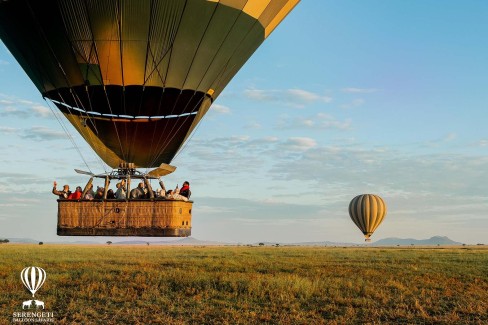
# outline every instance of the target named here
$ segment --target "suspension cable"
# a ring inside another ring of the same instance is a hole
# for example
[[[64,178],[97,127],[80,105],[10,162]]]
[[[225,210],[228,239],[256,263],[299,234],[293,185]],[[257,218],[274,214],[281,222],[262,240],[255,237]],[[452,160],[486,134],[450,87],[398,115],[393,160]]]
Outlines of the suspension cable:
[[[58,122],[61,126],[73,146],[79,154],[85,165],[88,169],[91,173],[92,172],[80,149],[77,144],[73,137],[68,130],[66,126],[59,117],[56,113],[55,109],[53,109],[49,103],[49,101],[44,98],[45,101]]]
[[[52,47],[45,34],[43,29],[38,20],[33,17],[36,17],[32,14],[32,16],[39,29],[39,33],[41,34],[49,48],[50,52],[58,66],[69,88],[71,91],[71,87],[69,79],[64,70]],[[78,152],[83,161],[87,168],[91,171],[89,166],[86,161],[80,149],[69,132],[65,125],[61,124],[61,119],[54,113],[54,109],[50,106],[48,101],[45,98],[45,94],[43,94],[43,97],[46,102],[56,118],[72,143],[75,148]],[[32,7],[28,4],[27,4],[31,13],[34,13]],[[67,112],[70,112],[69,108]],[[59,92],[58,93],[60,96]]]

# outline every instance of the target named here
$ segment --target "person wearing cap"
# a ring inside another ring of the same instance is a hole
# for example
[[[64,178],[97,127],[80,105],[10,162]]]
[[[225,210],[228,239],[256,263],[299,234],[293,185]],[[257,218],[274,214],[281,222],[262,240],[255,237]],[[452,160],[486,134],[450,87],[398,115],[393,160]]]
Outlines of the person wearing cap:
[[[126,198],[126,192],[127,192],[125,184],[125,180],[123,179],[122,181],[116,184],[116,187],[117,189],[115,193],[115,198],[118,200],[125,200]]]
[[[69,189],[69,185],[64,185],[62,191],[59,191],[55,188],[57,187],[57,183],[58,182],[54,181],[52,193],[59,196],[59,199],[68,199],[71,194],[71,192]]]

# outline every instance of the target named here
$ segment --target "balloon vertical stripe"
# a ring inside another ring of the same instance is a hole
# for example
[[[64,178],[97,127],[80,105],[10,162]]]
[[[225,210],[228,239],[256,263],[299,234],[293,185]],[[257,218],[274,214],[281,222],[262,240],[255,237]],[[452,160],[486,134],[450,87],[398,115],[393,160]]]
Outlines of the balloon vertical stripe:
[[[358,197],[358,199],[356,205],[356,215],[359,215],[357,216],[363,215],[363,210],[362,212],[363,206],[363,197]],[[364,223],[364,219],[362,218],[357,218],[357,220],[359,223],[361,227],[361,229],[365,229],[366,228]]]
[[[355,212],[357,208],[357,202],[356,198],[352,200],[349,206],[349,213],[353,222],[355,223],[358,228],[361,228],[361,226],[359,222],[354,218],[351,216],[355,215]]]
[[[373,224],[371,232],[374,232],[378,227],[386,214],[386,206],[384,202],[380,197],[376,196],[375,197],[375,198],[377,202],[379,207],[380,207],[377,213],[376,222]]]

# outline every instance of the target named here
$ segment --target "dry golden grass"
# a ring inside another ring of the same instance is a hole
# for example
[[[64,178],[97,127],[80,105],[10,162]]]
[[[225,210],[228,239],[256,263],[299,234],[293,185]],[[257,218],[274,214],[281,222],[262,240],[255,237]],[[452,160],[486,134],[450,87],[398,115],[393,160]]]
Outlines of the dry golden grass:
[[[20,281],[19,273],[24,267],[33,265],[43,267],[47,273],[47,280],[35,297],[45,302],[47,310],[54,312],[58,324],[259,324],[390,324],[394,323],[411,324],[488,324],[488,250],[481,247],[443,248],[372,248],[266,247],[195,247],[115,246],[25,245],[3,244],[0,248],[0,324],[11,323],[13,312],[22,311],[21,302],[31,297]]]

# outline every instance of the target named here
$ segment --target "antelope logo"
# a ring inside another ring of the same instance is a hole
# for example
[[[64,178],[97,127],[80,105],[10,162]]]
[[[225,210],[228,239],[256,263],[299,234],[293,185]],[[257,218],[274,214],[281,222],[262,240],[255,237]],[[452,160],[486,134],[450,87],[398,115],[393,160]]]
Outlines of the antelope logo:
[[[26,288],[32,293],[33,299],[36,292],[37,292],[44,283],[46,279],[46,273],[43,269],[39,267],[31,266],[32,267],[27,267],[22,270],[20,276],[23,283]],[[22,309],[30,309],[34,305],[36,309],[40,308],[44,309],[45,307],[43,301],[32,299],[34,300],[23,301],[22,305]]]

